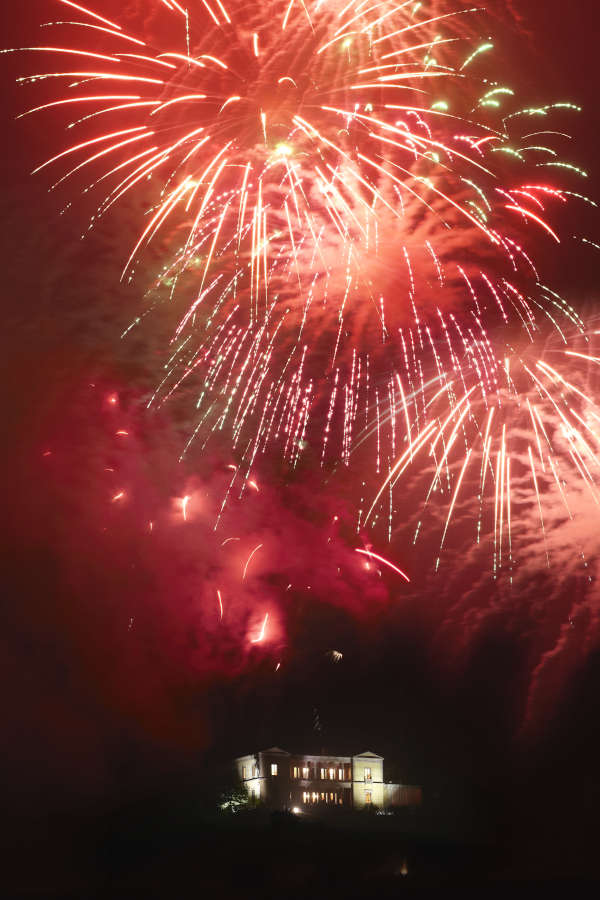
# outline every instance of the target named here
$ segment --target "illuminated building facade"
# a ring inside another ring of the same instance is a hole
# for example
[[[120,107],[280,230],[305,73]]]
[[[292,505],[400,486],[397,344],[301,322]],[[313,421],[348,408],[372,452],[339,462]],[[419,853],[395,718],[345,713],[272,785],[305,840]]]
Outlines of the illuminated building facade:
[[[394,784],[384,781],[384,758],[370,751],[353,756],[313,755],[293,754],[276,747],[235,759],[237,773],[249,796],[275,809],[308,810],[316,805],[360,809],[371,806],[381,809],[397,806],[419,805],[421,801],[421,789],[417,786]]]

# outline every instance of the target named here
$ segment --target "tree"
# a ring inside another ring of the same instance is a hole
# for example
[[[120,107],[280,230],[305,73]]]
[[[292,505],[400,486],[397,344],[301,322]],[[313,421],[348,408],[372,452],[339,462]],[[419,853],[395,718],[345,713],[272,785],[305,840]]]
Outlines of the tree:
[[[219,798],[219,808],[222,812],[235,813],[248,807],[250,798],[247,792],[241,783],[233,783],[223,790]]]

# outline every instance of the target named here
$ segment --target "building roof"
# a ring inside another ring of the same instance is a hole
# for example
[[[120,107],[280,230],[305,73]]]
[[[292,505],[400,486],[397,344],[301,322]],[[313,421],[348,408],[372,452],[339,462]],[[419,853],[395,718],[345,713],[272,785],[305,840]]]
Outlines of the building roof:
[[[270,748],[258,751],[255,753],[244,756],[237,757],[237,759],[244,759],[250,757],[254,757],[259,754],[266,754],[279,755],[287,757],[309,757],[313,759],[330,760],[336,759],[350,761],[357,758],[365,759],[378,759],[383,760],[383,757],[369,750],[356,754],[323,753],[319,754],[302,752],[291,753],[276,746]]]

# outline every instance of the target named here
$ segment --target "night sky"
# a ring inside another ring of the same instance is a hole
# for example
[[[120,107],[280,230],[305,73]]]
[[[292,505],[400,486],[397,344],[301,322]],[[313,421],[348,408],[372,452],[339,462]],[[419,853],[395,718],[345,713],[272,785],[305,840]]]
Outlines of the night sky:
[[[26,67],[17,54],[2,57],[2,361],[3,581],[2,649],[4,806],[12,823],[16,883],[36,858],[44,872],[32,889],[75,883],[100,865],[89,851],[104,824],[132,805],[201,791],[203,773],[234,756],[275,745],[291,750],[355,753],[369,748],[389,760],[389,777],[423,785],[426,797],[465,834],[481,833],[502,850],[506,872],[553,878],[591,874],[600,797],[598,704],[600,619],[598,518],[583,510],[576,538],[586,546],[587,569],[573,562],[572,533],[551,536],[558,560],[548,571],[529,558],[511,589],[490,579],[489,561],[467,549],[466,528],[450,546],[443,571],[434,575],[429,546],[378,548],[414,577],[410,587],[390,570],[367,570],[356,559],[355,511],[363,492],[355,472],[331,471],[325,482],[311,454],[293,472],[268,455],[255,469],[256,490],[232,498],[216,533],[213,527],[235,462],[226,437],[177,461],[190,432],[190,397],[184,393],[155,412],[145,408],[165,359],[169,314],[160,308],[124,341],[119,337],[139,311],[144,274],[132,285],[119,284],[119,274],[138,227],[141,199],[120,205],[82,242],[90,207],[68,192],[48,194],[48,177],[29,175],[37,163],[58,151],[51,118],[14,120],[36,93],[13,84]],[[536,96],[566,98],[585,107],[573,129],[576,161],[592,173],[584,189],[599,198],[595,3],[516,0],[498,8],[519,10],[519,37],[505,49],[516,80]],[[586,315],[597,315],[597,251],[547,262],[555,285]],[[2,46],[27,46],[49,3],[3,4]],[[597,241],[598,220],[585,211],[577,228]],[[267,639],[253,643],[268,612]],[[240,575],[252,550],[260,545],[243,581]],[[120,3],[96,3],[112,15]],[[66,214],[58,215],[66,199],[74,201]],[[191,497],[184,522],[182,497]]]

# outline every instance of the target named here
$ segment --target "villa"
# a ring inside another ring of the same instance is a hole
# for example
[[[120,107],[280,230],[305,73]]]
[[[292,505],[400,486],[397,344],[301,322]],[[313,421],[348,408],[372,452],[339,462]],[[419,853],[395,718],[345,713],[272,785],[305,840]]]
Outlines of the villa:
[[[421,787],[392,783],[384,781],[384,758],[369,750],[355,756],[305,755],[290,753],[277,747],[236,758],[235,764],[238,775],[250,797],[258,799],[273,809],[288,809],[298,812],[317,806],[338,806],[350,809],[362,809],[370,806],[382,810],[396,807],[420,805],[422,797]]]

